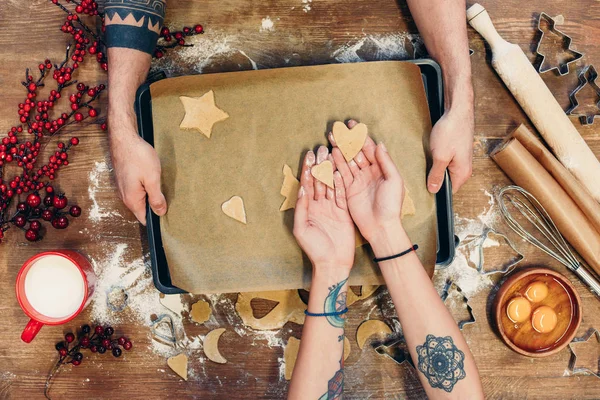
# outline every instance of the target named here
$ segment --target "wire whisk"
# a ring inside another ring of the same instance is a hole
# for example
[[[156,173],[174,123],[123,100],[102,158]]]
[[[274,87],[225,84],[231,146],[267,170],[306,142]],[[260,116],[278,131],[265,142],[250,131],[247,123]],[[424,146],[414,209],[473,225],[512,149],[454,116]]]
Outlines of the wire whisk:
[[[499,191],[497,198],[501,212],[507,223],[518,235],[564,265],[578,276],[600,298],[600,283],[577,258],[548,213],[537,199],[530,193],[521,187],[512,185],[503,188]],[[524,227],[510,210],[510,206],[527,221],[538,231],[545,240],[539,238]]]

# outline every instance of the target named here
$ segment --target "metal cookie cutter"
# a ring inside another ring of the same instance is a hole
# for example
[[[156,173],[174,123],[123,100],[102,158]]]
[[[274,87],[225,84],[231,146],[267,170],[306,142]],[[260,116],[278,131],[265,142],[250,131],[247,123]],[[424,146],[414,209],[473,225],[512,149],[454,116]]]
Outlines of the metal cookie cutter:
[[[386,356],[391,359],[399,365],[407,361],[414,369],[414,364],[411,358],[405,339],[402,337],[389,342],[391,343],[382,344],[375,348],[375,349],[378,354]]]
[[[458,285],[456,285],[450,278],[446,283],[441,296],[442,301],[445,303],[448,298],[451,291],[453,289],[458,293],[459,293],[462,298],[463,304],[466,310],[469,314],[469,319],[458,321],[458,326],[461,331],[465,325],[476,323],[475,317],[472,311],[472,307],[468,303],[469,300],[464,294]]]
[[[591,329],[587,335],[581,338],[574,339],[569,343],[568,347],[571,352],[571,356],[569,364],[569,368],[573,374],[590,374],[600,379],[600,370],[595,371],[590,369],[586,367],[576,367],[577,359],[577,355],[575,351],[572,346],[572,344],[587,342],[594,336],[600,346],[600,332],[596,329]],[[598,361],[600,364],[600,359]]]
[[[536,47],[535,53],[541,59],[536,70],[540,73],[544,73],[555,69],[561,77],[569,73],[569,64],[573,63],[582,58],[584,54],[571,49],[572,38],[556,28],[557,21],[558,19],[561,24],[563,20],[562,16],[558,16],[553,18],[544,12],[542,12],[539,17],[538,22],[538,30],[541,34]],[[570,60],[563,64],[559,64],[558,66],[548,66],[546,62],[546,57],[540,50],[544,36],[544,31],[542,27],[543,20],[548,24],[550,32],[562,38],[562,42],[563,44],[562,49],[571,55]]]
[[[569,95],[571,106],[566,113],[568,115],[574,115],[579,117],[581,123],[585,125],[592,124],[597,116],[600,115],[600,88],[596,82],[598,75],[593,65],[588,65],[578,76],[579,84],[575,90]],[[577,109],[580,105],[576,96],[580,90],[582,90],[587,84],[594,90],[598,97],[598,100],[595,104],[595,112],[591,113],[587,113],[581,110],[577,113]]]
[[[482,235],[478,238],[479,240],[477,247],[479,255],[479,259],[476,268],[479,273],[484,276],[499,273],[505,274],[509,272],[524,259],[524,255],[516,249],[515,245],[510,240],[507,236],[498,232],[493,228],[486,226],[483,230]],[[502,265],[501,269],[485,271],[483,270],[484,264],[484,245],[490,234],[491,233],[503,239],[508,245],[517,255],[515,258],[506,264]]]

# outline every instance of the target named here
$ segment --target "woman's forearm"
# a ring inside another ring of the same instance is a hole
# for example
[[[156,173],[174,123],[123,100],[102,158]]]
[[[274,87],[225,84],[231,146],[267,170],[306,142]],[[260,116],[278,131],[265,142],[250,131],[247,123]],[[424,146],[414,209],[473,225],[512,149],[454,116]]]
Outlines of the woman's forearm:
[[[343,346],[345,315],[327,317],[317,317],[307,316],[304,325],[298,357],[295,366],[288,396],[289,399],[339,399],[343,386]],[[340,272],[327,268],[314,268],[308,307],[309,313],[330,313],[346,309],[346,296],[348,288],[347,282],[348,276],[347,272]]]
[[[430,399],[447,399],[459,398],[478,399],[484,397],[476,365],[469,349],[456,323],[439,296],[415,252],[412,252],[400,258],[382,262],[379,265],[398,314],[406,341],[421,381]],[[399,222],[382,231],[371,244],[376,257],[384,257],[400,253],[413,245]]]

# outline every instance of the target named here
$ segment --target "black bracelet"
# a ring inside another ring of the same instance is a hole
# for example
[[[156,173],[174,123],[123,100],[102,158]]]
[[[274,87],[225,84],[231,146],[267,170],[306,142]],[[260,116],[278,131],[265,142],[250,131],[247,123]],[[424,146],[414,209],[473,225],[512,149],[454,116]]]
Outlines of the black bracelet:
[[[337,316],[342,315],[348,312],[348,308],[346,306],[346,308],[340,311],[333,312],[329,313],[312,313],[307,310],[304,311],[305,315],[308,316],[316,317],[320,317]]]
[[[412,247],[398,254],[386,257],[380,258],[374,258],[373,261],[377,263],[384,261],[390,260],[394,259],[399,258],[409,253],[418,249],[418,245],[415,243]]]

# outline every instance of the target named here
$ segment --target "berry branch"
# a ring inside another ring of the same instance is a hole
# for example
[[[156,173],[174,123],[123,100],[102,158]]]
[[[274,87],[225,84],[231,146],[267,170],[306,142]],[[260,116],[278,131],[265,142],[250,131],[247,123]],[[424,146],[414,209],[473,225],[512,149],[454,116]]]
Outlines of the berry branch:
[[[59,358],[57,362],[48,374],[44,389],[44,394],[47,399],[50,399],[48,392],[53,378],[59,371],[62,366],[66,364],[71,364],[74,366],[78,366],[83,362],[84,356],[81,350],[88,349],[93,353],[105,354],[109,349],[115,358],[122,356],[122,349],[127,351],[131,350],[133,346],[131,341],[124,336],[122,336],[117,339],[112,338],[115,332],[113,328],[109,326],[105,328],[99,325],[97,325],[92,333],[90,325],[83,325],[77,336],[77,342],[75,343],[76,335],[70,332],[65,335],[65,340],[57,343],[55,347],[58,352]]]
[[[0,138],[0,244],[4,239],[6,231],[12,226],[24,230],[26,240],[37,241],[43,237],[43,220],[56,229],[65,229],[69,224],[68,216],[77,217],[81,215],[81,208],[73,204],[66,213],[68,202],[64,193],[56,194],[51,182],[56,178],[59,169],[70,164],[69,151],[79,144],[79,138],[74,136],[64,142],[58,142],[56,150],[49,155],[47,164],[38,167],[39,159],[53,137],[64,133],[67,129],[90,119],[96,119],[100,114],[95,105],[106,87],[102,84],[88,85],[74,80],[74,76],[89,54],[94,56],[101,69],[107,71],[106,45],[102,38],[104,31],[104,13],[100,12],[96,0],[48,0],[67,15],[60,29],[71,36],[72,42],[66,46],[65,57],[59,65],[48,59],[38,65],[39,77],[35,78],[29,69],[25,69],[25,79],[22,83],[26,91],[26,97],[18,106],[18,123],[11,127],[5,136]],[[179,46],[190,46],[184,41],[187,37],[204,33],[202,25],[197,25],[192,28],[184,27],[182,31],[171,32],[167,27],[162,29],[154,57],[162,58],[167,50]],[[61,97],[69,98],[68,108],[61,111],[57,110]],[[43,96],[40,92],[49,85],[50,76],[55,87]],[[100,33],[95,33],[88,23],[96,25],[100,18]],[[8,177],[7,166],[14,166],[9,170],[18,172]],[[64,94],[72,85],[77,90]],[[100,126],[103,131],[108,129],[104,121]],[[42,190],[46,192],[42,202]],[[11,212],[12,203],[17,204]],[[25,201],[19,198],[26,195]]]

